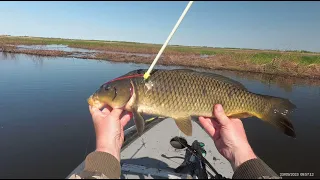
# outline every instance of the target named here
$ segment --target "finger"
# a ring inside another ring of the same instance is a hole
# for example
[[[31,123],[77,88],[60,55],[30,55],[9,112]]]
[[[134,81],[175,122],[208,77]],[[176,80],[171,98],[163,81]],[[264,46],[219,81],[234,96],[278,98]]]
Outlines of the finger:
[[[105,114],[109,114],[112,110],[112,108],[110,106],[106,105],[104,109],[101,111]]]
[[[214,136],[216,132],[216,131],[214,127],[210,118],[199,117],[199,121],[200,123],[211,137],[215,137]]]
[[[115,118],[120,119],[120,116],[123,110],[123,109],[114,108],[109,115]]]
[[[218,121],[214,120],[211,120],[214,128],[215,128],[215,133],[213,137],[214,140],[218,140],[220,137],[220,133],[221,125],[216,122]]]
[[[122,117],[119,119],[122,119],[125,115],[129,115],[129,116],[132,120],[133,116],[132,112],[124,111],[123,111],[120,117]]]
[[[201,117],[206,119],[210,119],[212,124],[214,127],[215,128],[220,128],[220,125],[218,121],[217,120],[217,119],[209,117],[201,116]]]
[[[95,114],[100,112],[101,111],[97,108],[93,106],[89,105],[89,110],[92,116]]]
[[[225,126],[229,123],[230,119],[226,116],[222,106],[221,104],[218,104],[214,106],[214,114],[219,123],[223,126]]]
[[[128,114],[128,111],[123,110],[120,116],[120,119],[127,114]]]
[[[216,119],[211,119],[211,122],[212,124],[215,129],[220,128],[220,124],[218,123]]]
[[[132,115],[133,114],[129,113],[125,115],[121,118],[120,122],[123,128],[124,127],[125,127],[130,120],[131,120],[132,116]]]

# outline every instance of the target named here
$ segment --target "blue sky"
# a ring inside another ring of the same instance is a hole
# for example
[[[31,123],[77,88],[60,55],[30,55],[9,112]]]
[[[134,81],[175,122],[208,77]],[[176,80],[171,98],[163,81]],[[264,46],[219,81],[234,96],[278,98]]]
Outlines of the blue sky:
[[[189,1],[182,2],[178,1],[174,2],[165,1],[149,2],[135,2],[131,1],[117,2],[81,2],[14,2],[0,2],[0,34],[51,37],[129,41],[163,44]],[[292,1],[278,2],[207,2],[195,1],[171,40],[170,44],[205,46],[266,49],[293,50],[306,50],[320,52],[320,2],[296,2]]]

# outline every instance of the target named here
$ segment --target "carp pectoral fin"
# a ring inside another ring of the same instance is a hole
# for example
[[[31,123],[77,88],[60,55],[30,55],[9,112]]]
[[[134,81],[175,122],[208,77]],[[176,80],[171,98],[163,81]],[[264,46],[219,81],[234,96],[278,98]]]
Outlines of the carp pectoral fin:
[[[180,130],[181,131],[186,135],[188,136],[192,136],[192,125],[191,118],[189,117],[186,117],[182,118],[175,118],[175,122],[178,127]]]
[[[141,114],[136,111],[138,110],[134,110],[132,111],[134,120],[138,134],[140,135],[138,136],[141,136],[144,130],[145,126],[145,121],[141,115],[139,115]]]
[[[242,118],[246,118],[254,116],[248,113],[237,113],[239,114],[234,114],[227,117],[232,118],[240,118],[238,119]]]

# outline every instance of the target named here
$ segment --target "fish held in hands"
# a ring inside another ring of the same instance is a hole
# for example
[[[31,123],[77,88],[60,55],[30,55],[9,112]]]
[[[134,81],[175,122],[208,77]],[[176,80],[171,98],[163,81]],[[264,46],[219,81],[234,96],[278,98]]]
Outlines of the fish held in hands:
[[[108,105],[114,108],[122,108],[133,113],[134,119],[138,133],[142,134],[144,130],[145,122],[141,114],[145,114],[171,118],[175,120],[177,126],[186,136],[192,136],[192,128],[191,117],[197,117],[201,116],[214,118],[213,110],[214,104],[221,104],[227,116],[231,118],[245,118],[254,116],[268,123],[290,137],[296,137],[294,128],[288,117],[289,113],[297,107],[287,99],[254,93],[247,90],[241,83],[226,77],[216,74],[185,69],[164,70],[156,69],[151,72],[151,76],[146,80],[142,76],[148,70],[144,69],[138,69],[130,72],[111,81],[104,84],[92,95],[88,99],[89,104],[98,108]]]

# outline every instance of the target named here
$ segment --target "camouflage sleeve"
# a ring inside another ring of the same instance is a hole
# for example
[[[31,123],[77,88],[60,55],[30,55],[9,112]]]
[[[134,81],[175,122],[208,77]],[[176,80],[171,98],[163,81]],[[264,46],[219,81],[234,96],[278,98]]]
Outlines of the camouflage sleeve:
[[[85,160],[85,164],[84,168],[81,172],[72,174],[69,178],[70,179],[119,179],[120,177],[121,169],[120,162],[112,155],[108,153],[95,151],[91,153],[87,156]]]
[[[233,177],[231,178],[236,179],[281,179],[271,168],[260,159],[252,159],[245,162],[238,167],[234,173]]]

